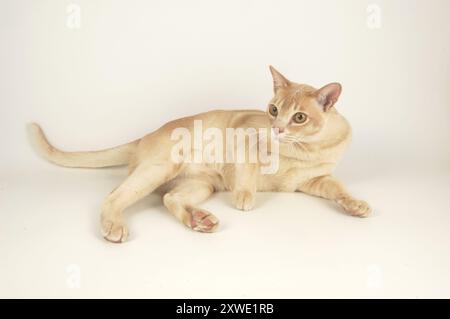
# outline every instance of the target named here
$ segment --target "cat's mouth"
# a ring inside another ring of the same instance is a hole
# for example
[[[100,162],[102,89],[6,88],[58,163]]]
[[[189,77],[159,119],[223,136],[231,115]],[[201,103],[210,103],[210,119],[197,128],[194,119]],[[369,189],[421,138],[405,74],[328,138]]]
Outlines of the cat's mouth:
[[[272,128],[271,133],[272,133],[271,135],[273,140],[279,143],[291,143],[295,142],[295,138],[294,138],[286,133],[287,132],[281,132],[281,133],[277,130]]]
[[[287,137],[279,136],[275,137],[274,136],[273,141],[274,141],[280,144],[295,144],[296,142],[294,140]]]

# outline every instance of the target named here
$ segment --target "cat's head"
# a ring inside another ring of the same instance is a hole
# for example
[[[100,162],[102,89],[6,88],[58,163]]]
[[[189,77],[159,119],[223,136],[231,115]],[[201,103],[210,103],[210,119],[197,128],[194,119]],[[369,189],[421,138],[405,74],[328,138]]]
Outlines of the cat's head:
[[[333,107],[337,101],[341,92],[341,85],[338,83],[331,83],[318,90],[310,86],[302,84],[298,84],[290,81],[274,68],[270,65],[270,69],[273,78],[274,96],[268,105],[267,112],[272,128],[274,137],[282,143],[293,143],[297,142],[306,143],[314,141],[318,139],[319,134],[326,124],[328,115],[334,112]]]

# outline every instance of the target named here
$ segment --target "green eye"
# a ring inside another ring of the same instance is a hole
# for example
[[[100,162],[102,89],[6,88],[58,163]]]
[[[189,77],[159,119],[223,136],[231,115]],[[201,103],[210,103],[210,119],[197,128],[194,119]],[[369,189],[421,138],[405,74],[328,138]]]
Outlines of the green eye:
[[[276,117],[278,114],[278,108],[274,105],[270,105],[269,108],[269,112],[272,116]]]
[[[293,116],[293,121],[298,124],[300,124],[304,123],[307,119],[307,115],[303,113],[299,112],[297,113]]]

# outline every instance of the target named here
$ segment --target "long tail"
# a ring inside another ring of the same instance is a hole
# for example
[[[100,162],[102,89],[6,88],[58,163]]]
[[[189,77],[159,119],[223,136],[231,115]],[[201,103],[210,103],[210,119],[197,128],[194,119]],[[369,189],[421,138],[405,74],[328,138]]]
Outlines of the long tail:
[[[48,141],[43,131],[39,125],[35,123],[30,123],[28,127],[32,143],[39,153],[48,160],[58,165],[66,167],[87,168],[97,168],[124,165],[128,164],[134,152],[139,140],[108,149],[96,151],[66,152],[60,150],[52,146]]]

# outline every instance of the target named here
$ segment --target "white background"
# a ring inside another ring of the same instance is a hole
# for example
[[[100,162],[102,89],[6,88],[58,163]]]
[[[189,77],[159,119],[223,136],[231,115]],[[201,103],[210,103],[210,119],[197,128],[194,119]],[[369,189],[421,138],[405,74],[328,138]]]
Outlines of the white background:
[[[0,217],[0,297],[450,297],[449,120],[450,116],[450,1],[433,0],[364,1],[360,0],[280,1],[269,0],[219,1],[124,1],[112,0],[46,1],[2,0],[0,14]],[[98,229],[99,208],[103,199],[126,175],[125,169],[73,170],[55,167],[37,157],[27,142],[25,123],[35,121],[42,125],[52,143],[66,150],[93,149],[113,146],[142,136],[171,119],[217,108],[227,109],[248,108],[264,109],[273,92],[268,65],[272,64],[293,81],[319,86],[335,80],[343,84],[343,93],[337,107],[353,126],[355,139],[336,173],[354,194],[372,204],[375,216],[363,220],[347,217],[326,201],[299,194],[259,194],[256,210],[244,213],[232,209],[229,194],[216,195],[203,205],[222,220],[219,233],[208,235],[188,231],[166,212],[157,197],[150,197],[128,210],[131,239],[124,245],[113,245],[101,240]],[[69,28],[66,9],[71,2],[81,7],[81,28]],[[381,27],[371,28],[368,19],[374,12],[366,9],[372,2],[381,9]]]

